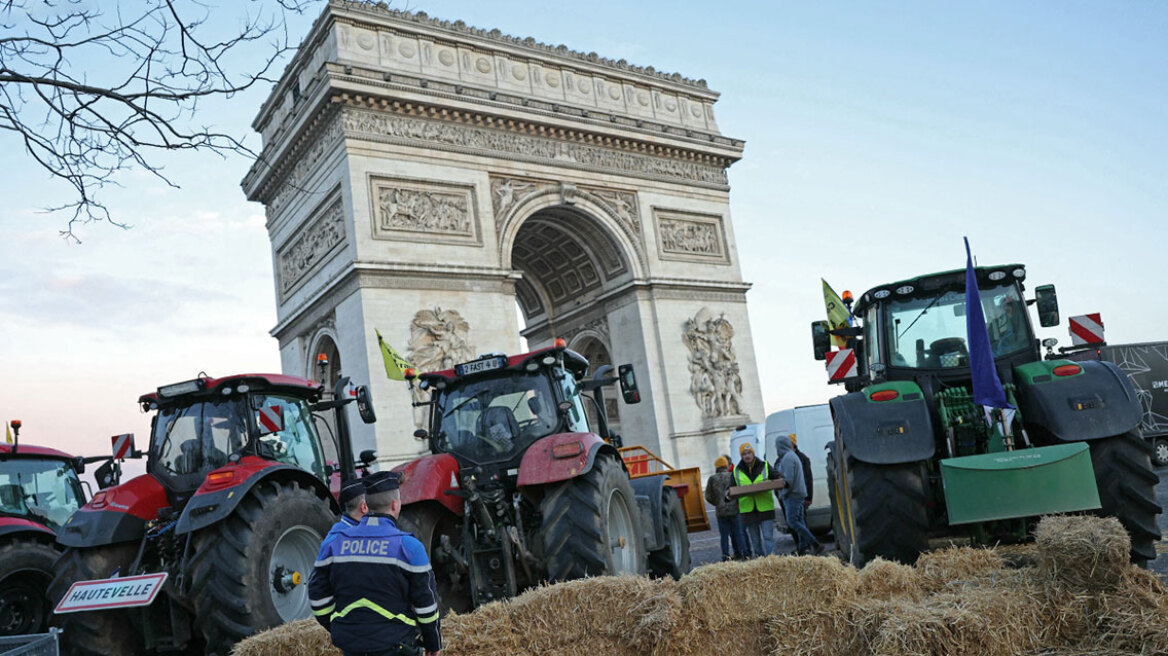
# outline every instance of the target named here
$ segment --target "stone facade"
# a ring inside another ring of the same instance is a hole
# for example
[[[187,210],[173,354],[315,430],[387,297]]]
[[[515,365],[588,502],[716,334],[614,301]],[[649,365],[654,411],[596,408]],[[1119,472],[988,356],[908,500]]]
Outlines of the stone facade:
[[[402,462],[423,449],[410,435],[419,418],[405,384],[385,378],[375,331],[419,367],[445,367],[487,351],[519,351],[518,303],[533,349],[560,337],[612,362],[634,364],[645,401],[618,409],[625,443],[644,445],[679,466],[707,466],[725,447],[733,425],[764,419],[753,346],[729,209],[726,169],[741,156],[742,142],[720,134],[713,114],[717,95],[704,82],[417,14],[337,0],[329,3],[253,124],[263,137],[263,155],[242,182],[249,199],[266,205],[277,287],[278,323],[274,329],[286,373],[317,376],[315,352],[332,352],[328,373],[370,382],[380,421],[371,427],[354,422],[359,449],[376,447],[383,464]]]

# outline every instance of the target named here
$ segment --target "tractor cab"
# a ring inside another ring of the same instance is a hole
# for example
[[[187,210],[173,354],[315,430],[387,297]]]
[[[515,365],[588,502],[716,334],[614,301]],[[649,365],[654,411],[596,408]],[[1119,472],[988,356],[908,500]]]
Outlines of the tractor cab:
[[[334,469],[328,462],[336,450],[335,445],[321,439],[312,414],[324,388],[314,381],[284,375],[241,375],[216,379],[205,377],[161,387],[139,399],[144,411],[156,411],[152,426],[147,471],[163,485],[173,501],[189,496],[203,485],[209,473],[248,456],[290,465],[310,473],[325,483]]]
[[[874,382],[883,381],[934,379],[945,385],[968,384],[970,375],[969,350],[966,338],[965,270],[954,270],[878,286],[862,294],[852,311],[862,327],[841,330],[856,350],[861,375]],[[1009,372],[1012,367],[1041,359],[1039,347],[1023,295],[1026,270],[1021,264],[976,268],[980,298],[992,352],[1001,372]],[[1052,285],[1036,289],[1042,326],[1057,324],[1057,302]],[[830,332],[822,321],[812,325],[817,359],[821,359],[830,347]],[[1053,322],[1048,306],[1053,303]]]
[[[594,433],[610,440],[603,410],[596,411],[600,426],[589,426],[586,404],[594,404],[594,409],[604,409],[601,384],[614,381],[584,380],[589,364],[583,357],[561,344],[522,355],[487,354],[447,370],[423,374],[419,377],[418,388],[431,393],[429,430],[424,432],[433,453],[448,453],[465,465],[511,468],[516,467],[528,448],[541,438],[564,433]],[[583,394],[591,388],[593,396]]]
[[[76,469],[76,459],[62,452],[50,448],[34,446],[13,446],[0,444],[0,518],[32,521],[56,532],[84,502],[85,497]]]

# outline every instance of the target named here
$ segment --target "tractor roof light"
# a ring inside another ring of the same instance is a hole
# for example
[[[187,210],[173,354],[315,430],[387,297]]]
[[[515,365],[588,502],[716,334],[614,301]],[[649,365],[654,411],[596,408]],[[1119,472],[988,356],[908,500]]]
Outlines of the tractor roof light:
[[[1022,281],[1025,277],[1025,269],[1021,268],[1013,269],[1013,276],[1017,279]]]
[[[567,348],[567,343],[565,339],[561,338],[555,338],[553,341],[553,348],[560,349]]]
[[[529,372],[536,372],[539,368],[539,363],[535,361],[529,361],[525,366],[525,370]]]
[[[203,390],[205,386],[205,382],[202,378],[159,387],[157,392],[160,397],[169,398],[180,396],[186,394],[195,393]]]
[[[416,378],[417,374],[415,368],[406,367],[403,372],[403,375],[406,380],[412,380]]]
[[[844,290],[842,294],[841,300],[846,303],[851,303],[854,299],[852,292],[849,290]]]
[[[902,285],[895,290],[897,294],[904,295],[910,294],[916,289],[911,285]]]
[[[317,354],[316,358],[318,366],[327,366],[329,363],[328,358],[326,353],[321,352]]]
[[[1055,376],[1063,377],[1077,375],[1082,371],[1082,367],[1077,364],[1068,364],[1055,367],[1052,372]]]
[[[871,393],[870,401],[882,402],[894,400],[899,397],[899,392],[894,389],[890,389],[886,390],[882,390]]]
[[[883,299],[889,297],[891,293],[890,291],[885,289],[874,291],[873,296],[876,299]]]
[[[988,274],[988,279],[992,281],[1000,281],[1006,277],[1006,273],[1003,271],[993,271]]]

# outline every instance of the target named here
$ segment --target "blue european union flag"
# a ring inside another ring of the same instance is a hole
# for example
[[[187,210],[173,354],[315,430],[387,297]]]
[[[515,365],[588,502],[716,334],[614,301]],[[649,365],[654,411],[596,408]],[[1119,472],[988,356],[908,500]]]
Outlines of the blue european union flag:
[[[968,238],[964,238],[967,255],[966,284],[966,311],[967,335],[972,381],[972,395],[974,403],[989,407],[1000,408],[1014,408],[1007,400],[995,366],[993,354],[986,325],[970,249]]]

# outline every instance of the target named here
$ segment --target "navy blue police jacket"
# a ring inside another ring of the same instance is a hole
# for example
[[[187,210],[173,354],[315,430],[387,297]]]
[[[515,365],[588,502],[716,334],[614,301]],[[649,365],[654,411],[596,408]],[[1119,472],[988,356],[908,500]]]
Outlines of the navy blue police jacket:
[[[412,645],[420,630],[425,651],[439,651],[441,647],[439,615],[434,574],[423,545],[412,535],[399,529],[391,515],[370,513],[356,526],[345,528],[323,548],[309,583],[310,602],[315,618],[331,632],[333,644],[345,652],[380,651],[397,644]]]
[[[360,522],[346,514],[342,514],[340,520],[332,526],[322,541],[318,554],[317,560],[321,560],[325,557],[324,553],[328,545],[345,529],[357,526]]]

